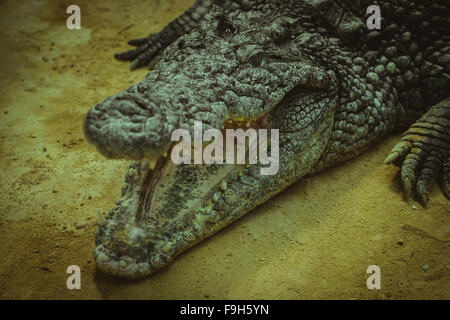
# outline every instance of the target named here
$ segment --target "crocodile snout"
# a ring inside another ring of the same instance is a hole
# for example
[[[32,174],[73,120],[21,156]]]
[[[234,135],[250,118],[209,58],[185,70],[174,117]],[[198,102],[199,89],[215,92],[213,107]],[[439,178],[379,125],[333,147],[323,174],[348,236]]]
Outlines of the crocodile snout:
[[[88,142],[92,144],[104,155],[109,158],[120,158],[139,159],[145,157],[145,150],[150,150],[156,146],[151,144],[156,139],[152,139],[152,135],[159,134],[158,126],[160,123],[158,114],[153,114],[150,105],[136,99],[117,97],[110,98],[99,104],[90,110],[85,117],[83,125],[84,132]]]

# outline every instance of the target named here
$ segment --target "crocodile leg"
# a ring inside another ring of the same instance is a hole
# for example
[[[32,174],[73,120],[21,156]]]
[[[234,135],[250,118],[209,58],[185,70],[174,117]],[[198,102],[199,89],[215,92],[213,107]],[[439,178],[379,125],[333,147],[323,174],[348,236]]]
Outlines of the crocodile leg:
[[[151,33],[148,37],[144,38],[130,40],[128,44],[138,47],[137,48],[124,52],[115,54],[115,58],[122,61],[132,61],[130,68],[132,70],[148,65],[153,66],[157,63],[164,49],[181,36],[189,32],[199,24],[211,4],[211,0],[197,0],[195,4],[179,17],[166,26],[160,33]]]
[[[433,183],[439,179],[446,197],[450,199],[450,98],[449,98],[434,106],[406,131],[401,140],[393,149],[385,161],[386,164],[394,164],[401,167],[401,177],[405,192],[405,195],[408,199],[412,195],[414,187],[419,200],[423,206],[426,206],[429,200],[429,193]]]

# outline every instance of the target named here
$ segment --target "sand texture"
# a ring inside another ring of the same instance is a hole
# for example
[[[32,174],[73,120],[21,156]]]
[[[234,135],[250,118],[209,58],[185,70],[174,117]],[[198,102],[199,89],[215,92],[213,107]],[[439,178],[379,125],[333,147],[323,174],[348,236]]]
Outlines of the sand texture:
[[[383,159],[399,139],[399,135],[390,136],[358,158],[302,180],[214,236],[182,254],[168,267],[144,280],[126,281],[103,275],[97,271],[93,257],[95,212],[97,208],[104,212],[110,209],[118,198],[128,161],[107,160],[86,145],[82,131],[82,118],[93,105],[141,80],[149,70],[129,71],[129,64],[116,61],[112,54],[129,48],[125,41],[159,31],[193,2],[180,0],[93,1],[77,0],[82,12],[82,30],[67,30],[66,25],[68,1],[23,1],[2,1],[0,13],[0,182],[0,299],[265,299],[421,299],[450,299],[450,204],[437,186],[432,190],[430,206],[426,210],[417,203],[404,201],[397,167],[383,165]],[[82,290],[68,290],[66,286],[68,265],[79,265],[82,271]],[[366,268],[370,265],[381,266],[382,290],[368,290]]]

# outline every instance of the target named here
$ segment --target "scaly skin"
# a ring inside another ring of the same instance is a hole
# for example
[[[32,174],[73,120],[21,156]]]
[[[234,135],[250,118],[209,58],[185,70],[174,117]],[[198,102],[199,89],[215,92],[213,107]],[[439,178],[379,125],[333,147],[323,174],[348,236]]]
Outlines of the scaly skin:
[[[450,175],[450,99],[446,100],[450,83],[450,35],[448,31],[450,7],[446,0],[430,1],[423,5],[408,1],[378,1],[383,12],[382,31],[370,31],[364,26],[366,9],[374,1],[315,1],[309,5],[300,1],[238,0],[209,5],[209,1],[199,1],[185,14],[158,34],[133,42],[139,49],[118,55],[123,60],[134,60],[132,68],[150,63],[156,68],[143,81],[95,106],[85,116],[84,129],[87,140],[107,157],[134,159],[126,176],[121,198],[105,218],[98,216],[95,256],[98,267],[107,273],[126,278],[140,278],[158,270],[173,260],[175,256],[234,221],[302,177],[358,155],[376,141],[397,128],[405,128],[422,116],[408,131],[386,161],[401,166],[406,197],[416,193],[423,204],[427,204],[429,190],[436,177],[440,177],[441,185],[448,198]],[[170,138],[174,129],[183,128],[193,131],[194,120],[203,121],[203,130],[241,125],[249,121],[269,129],[279,129],[280,161],[278,174],[271,176],[260,175],[261,165],[175,165],[165,156],[172,146]]]

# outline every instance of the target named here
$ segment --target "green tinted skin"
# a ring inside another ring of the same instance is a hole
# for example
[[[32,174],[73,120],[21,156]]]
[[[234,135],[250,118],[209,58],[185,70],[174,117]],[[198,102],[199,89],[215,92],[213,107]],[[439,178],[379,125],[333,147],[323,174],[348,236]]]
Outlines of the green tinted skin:
[[[142,278],[166,266],[175,256],[234,221],[305,175],[354,157],[394,129],[406,128],[424,114],[386,162],[403,165],[402,176],[407,194],[417,185],[418,196],[426,203],[430,181],[441,171],[443,190],[448,193],[449,172],[450,118],[448,95],[450,80],[449,10],[449,5],[442,0],[417,5],[410,1],[378,1],[383,13],[382,30],[369,31],[365,24],[365,10],[374,1],[325,1],[313,7],[300,1],[241,1],[222,1],[222,7],[201,1],[157,35],[132,42],[138,49],[117,55],[121,60],[133,60],[132,68],[150,63],[156,67],[143,81],[99,104],[89,111],[84,121],[86,139],[107,157],[134,159],[126,176],[121,198],[97,227],[95,256],[99,268],[107,273],[126,278]],[[192,130],[194,121],[201,121],[205,130],[212,128],[222,129],[231,120],[238,124],[266,117],[265,128],[280,130],[280,170],[273,176],[261,176],[261,165],[173,165],[164,156],[172,147],[171,134],[177,128]],[[157,158],[156,168],[150,168]]]

